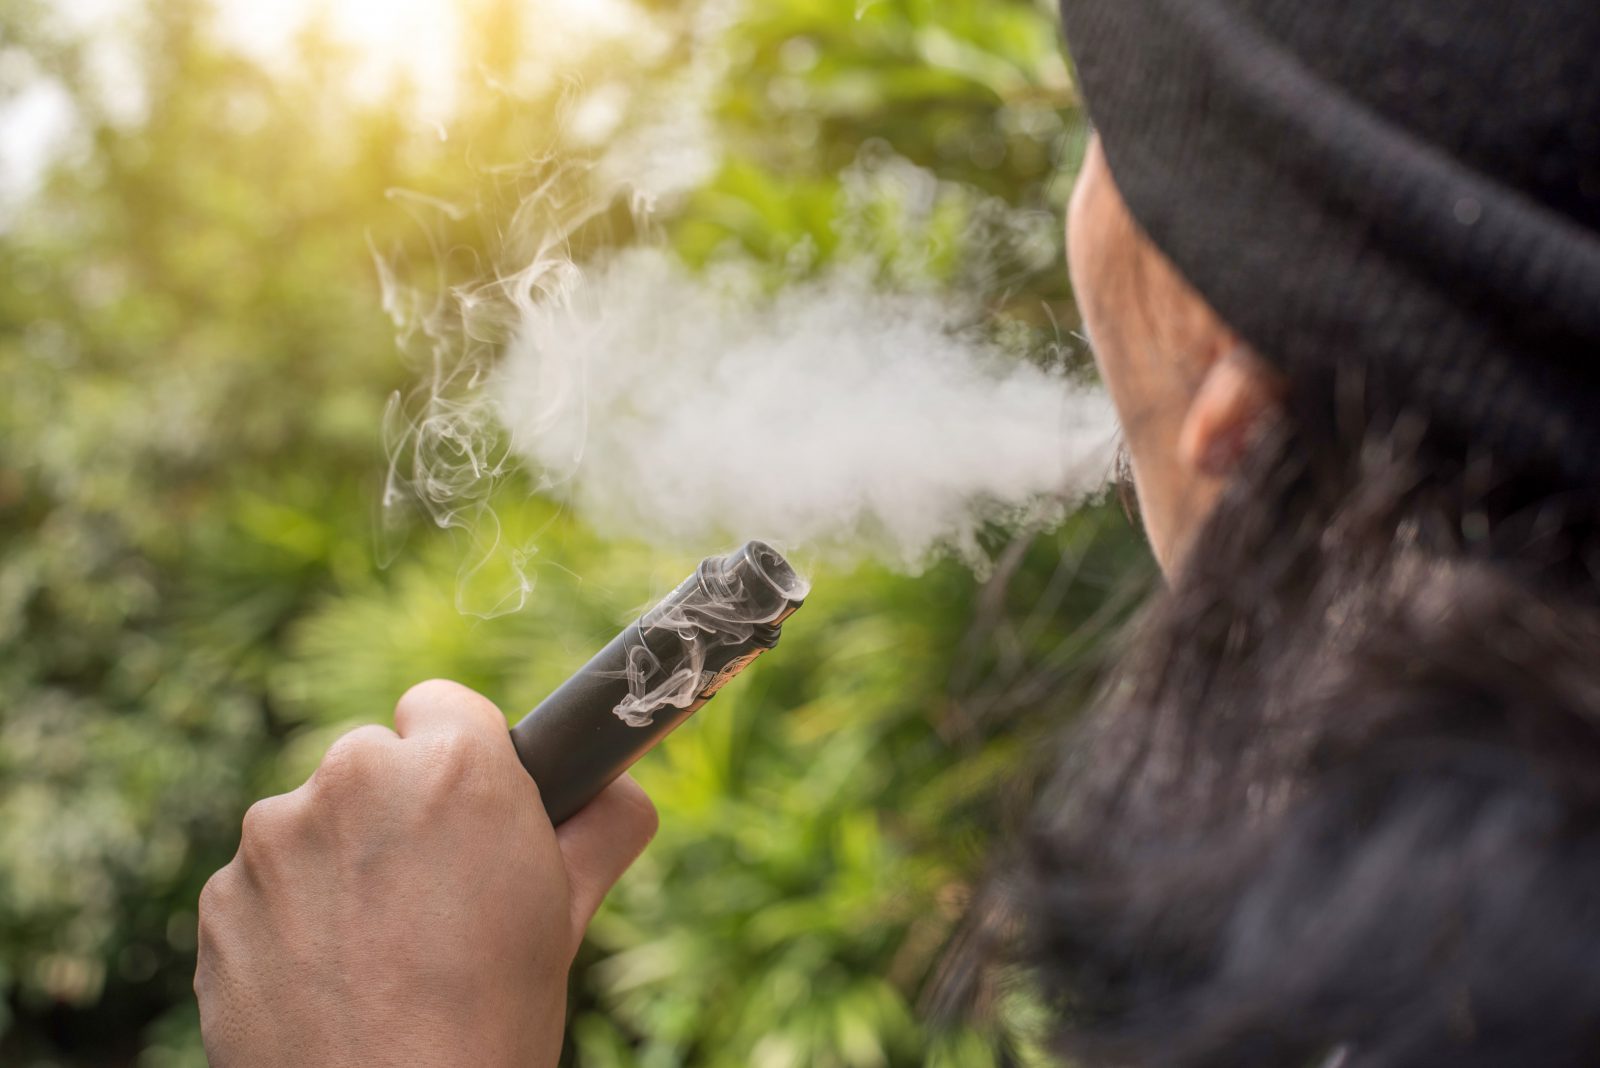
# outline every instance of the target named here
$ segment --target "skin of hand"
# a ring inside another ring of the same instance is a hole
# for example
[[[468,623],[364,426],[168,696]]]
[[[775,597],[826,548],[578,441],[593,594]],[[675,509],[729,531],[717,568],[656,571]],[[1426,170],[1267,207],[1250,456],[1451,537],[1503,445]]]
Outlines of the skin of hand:
[[[246,813],[238,855],[206,884],[200,900],[197,990],[205,1049],[214,1068],[297,1065],[528,1068],[555,1065],[561,1049],[569,966],[602,897],[651,840],[657,825],[655,810],[639,786],[624,776],[559,829],[553,828],[509,738],[506,719],[490,701],[458,684],[436,681],[415,686],[397,704],[394,729],[362,727],[336,740],[311,778],[294,792],[260,801]]]
[[[1282,380],[1227,326],[1138,227],[1117,188],[1098,136],[1093,138],[1068,211],[1067,246],[1073,287],[1100,371],[1121,423],[1146,532],[1163,571],[1172,574],[1265,419],[1281,408]]]

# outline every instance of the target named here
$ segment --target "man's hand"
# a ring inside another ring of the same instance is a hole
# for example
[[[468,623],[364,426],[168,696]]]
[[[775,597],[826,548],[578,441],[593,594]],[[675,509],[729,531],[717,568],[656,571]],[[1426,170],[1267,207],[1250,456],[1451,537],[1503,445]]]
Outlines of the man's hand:
[[[336,740],[310,781],[290,794],[264,799],[247,812],[238,855],[208,882],[199,901],[200,949],[196,980],[205,1048],[214,1068],[245,1066],[550,1066],[561,1049],[568,969],[585,929],[605,893],[648,843],[657,826],[653,806],[634,782],[622,778],[558,830],[551,827],[532,781],[518,762],[502,714],[490,701],[457,684],[435,681],[416,686],[398,702],[394,732],[372,725]]]

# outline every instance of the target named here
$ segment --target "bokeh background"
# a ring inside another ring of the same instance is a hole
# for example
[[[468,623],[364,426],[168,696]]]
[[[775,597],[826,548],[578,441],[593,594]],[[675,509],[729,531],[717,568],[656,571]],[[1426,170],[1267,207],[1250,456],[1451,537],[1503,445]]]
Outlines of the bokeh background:
[[[519,545],[537,533],[533,592],[520,610],[487,618],[460,611],[494,569],[463,580],[475,532],[380,520],[385,405],[415,389],[421,355],[386,312],[379,263],[410,293],[438,293],[513,263],[528,198],[572,166],[636,166],[635,188],[576,237],[580,259],[638,240],[665,244],[696,270],[736,257],[793,278],[846,253],[874,260],[884,285],[971,285],[977,260],[996,328],[1036,337],[1040,358],[1082,360],[1056,235],[1085,130],[1049,7],[1029,0],[343,0],[295,5],[183,0],[9,0],[0,6],[0,1064],[171,1067],[203,1064],[190,988],[198,889],[232,854],[247,804],[300,782],[329,740],[353,724],[386,718],[399,692],[425,676],[457,677],[520,714],[694,563],[695,553],[599,535],[512,476],[493,487],[493,514]],[[660,837],[600,915],[574,977],[568,1063],[590,1067],[983,1065],[1029,1060],[1026,1012],[992,1008],[983,1027],[929,1021],[927,1007],[963,982],[951,955],[965,909],[1061,726],[1082,704],[1150,572],[1136,534],[1115,503],[1098,503],[1054,530],[986,531],[987,568],[936,560],[916,577],[839,559],[818,561],[814,599],[786,630],[783,646],[638,768],[664,816]],[[1045,233],[1054,254],[1009,260],[992,238],[996,213]]]

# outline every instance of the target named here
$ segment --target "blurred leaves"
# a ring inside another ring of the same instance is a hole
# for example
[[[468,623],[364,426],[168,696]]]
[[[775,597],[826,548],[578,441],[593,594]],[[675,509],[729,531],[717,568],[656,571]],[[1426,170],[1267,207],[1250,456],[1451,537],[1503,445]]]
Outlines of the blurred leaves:
[[[495,532],[415,528],[387,570],[378,567],[374,517],[385,464],[379,431],[388,397],[413,381],[385,315],[371,251],[442,288],[504,267],[520,246],[518,206],[555,159],[590,160],[642,121],[595,102],[686,99],[708,119],[713,165],[692,187],[663,197],[648,225],[700,268],[730,256],[760,259],[780,281],[840,256],[880,263],[886,285],[980,286],[1000,317],[1053,342],[1052,307],[1068,301],[1058,244],[1062,180],[1075,166],[1076,104],[1048,11],[1030,0],[794,0],[652,9],[650,33],[582,55],[558,78],[546,52],[516,49],[538,12],[501,0],[473,4],[473,52],[448,140],[417,120],[405,86],[376,102],[348,92],[348,55],[312,30],[273,71],[218,43],[200,0],[139,4],[115,32],[139,71],[137,122],[94,74],[92,29],[65,30],[40,3],[5,8],[0,53],[19,49],[72,96],[77,144],[0,236],[0,1060],[7,1064],[200,1065],[191,992],[195,901],[204,879],[233,853],[240,814],[256,796],[298,783],[341,729],[385,717],[403,688],[432,674],[461,678],[516,712],[531,705],[693,564],[635,543],[602,543],[574,517],[509,480],[492,500]],[[998,570],[986,583],[950,563],[915,578],[826,565],[782,646],[638,769],[665,816],[661,836],[600,916],[575,978],[569,1061],[586,1066],[876,1066],[1017,1063],[976,1032],[931,1033],[917,1012],[1000,826],[1060,715],[1082,699],[1140,556],[1120,519],[1092,509],[1049,538],[994,541]],[[577,255],[636,238],[637,216],[622,205],[573,238]],[[487,621],[462,611],[525,582],[525,608]],[[474,568],[489,534],[537,551]]]

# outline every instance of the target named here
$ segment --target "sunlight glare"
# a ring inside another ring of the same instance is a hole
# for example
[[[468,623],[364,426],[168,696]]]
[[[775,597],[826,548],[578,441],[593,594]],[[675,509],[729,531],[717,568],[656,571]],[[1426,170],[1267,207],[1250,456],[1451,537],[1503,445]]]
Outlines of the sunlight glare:
[[[364,95],[378,95],[403,78],[415,87],[423,116],[434,121],[446,117],[453,106],[461,32],[460,4],[447,0],[275,0],[271,4],[253,0],[217,0],[220,27],[227,38],[251,55],[270,64],[283,61],[291,53],[295,36],[319,20],[338,44],[349,49],[356,58],[351,90]]]
[[[273,0],[216,0],[223,34],[251,54],[270,63],[290,54],[295,35],[319,19],[335,40],[358,57],[351,89],[364,94],[379,95],[403,77],[416,88],[422,117],[433,122],[447,119],[454,105],[462,57],[464,23],[475,6],[467,0]],[[631,0],[525,0],[529,37],[523,44],[527,59],[559,68],[599,44],[647,32],[646,21]]]

